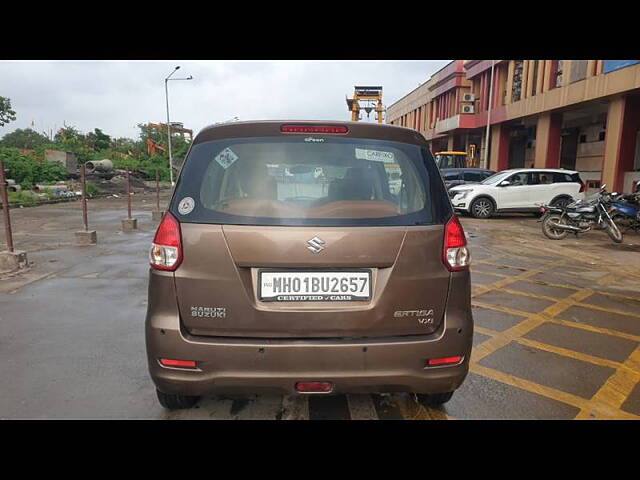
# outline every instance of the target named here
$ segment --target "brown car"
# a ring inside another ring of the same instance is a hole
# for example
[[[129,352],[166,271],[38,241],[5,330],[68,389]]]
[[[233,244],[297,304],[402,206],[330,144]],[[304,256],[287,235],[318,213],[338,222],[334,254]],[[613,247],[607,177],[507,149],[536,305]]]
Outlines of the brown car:
[[[387,125],[305,121],[233,122],[206,128],[196,136],[182,168],[170,205],[157,231],[150,252],[150,274],[146,334],[149,369],[161,404],[169,409],[193,406],[199,396],[213,394],[252,394],[271,391],[286,394],[319,394],[367,392],[414,392],[431,405],[448,401],[467,375],[473,328],[470,300],[469,256],[464,231],[454,214],[440,174],[423,137],[414,130]]]

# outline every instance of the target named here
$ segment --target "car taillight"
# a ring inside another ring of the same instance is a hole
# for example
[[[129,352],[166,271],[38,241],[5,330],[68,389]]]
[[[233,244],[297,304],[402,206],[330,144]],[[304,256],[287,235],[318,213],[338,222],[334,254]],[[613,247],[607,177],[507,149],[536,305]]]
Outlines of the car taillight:
[[[580,186],[579,193],[583,193],[585,190],[586,186],[585,182],[580,182]]]
[[[463,228],[455,214],[445,225],[443,256],[443,261],[448,270],[453,271],[458,271],[468,269],[470,262],[470,254],[467,245],[465,234]]]
[[[295,133],[308,134],[312,133],[321,134],[345,134],[349,131],[347,126],[341,125],[281,125],[281,133]]]
[[[149,254],[151,267],[157,270],[175,271],[182,261],[182,248],[180,224],[170,212],[166,212],[156,232]]]

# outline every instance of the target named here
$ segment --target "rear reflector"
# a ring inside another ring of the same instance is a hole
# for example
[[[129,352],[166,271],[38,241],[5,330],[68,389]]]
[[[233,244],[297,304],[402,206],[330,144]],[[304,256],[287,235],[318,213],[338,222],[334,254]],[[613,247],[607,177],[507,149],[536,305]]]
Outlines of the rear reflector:
[[[326,393],[331,391],[333,387],[331,382],[299,382],[294,386],[298,392],[309,392]]]
[[[442,358],[430,359],[427,362],[427,366],[433,366],[450,365],[457,364],[461,362],[463,358],[462,356],[455,356],[451,357],[446,357]]]
[[[160,359],[160,363],[164,366],[173,367],[192,368],[196,368],[196,361],[183,360],[167,359],[162,358],[164,359]]]
[[[281,125],[281,133],[298,133],[307,134],[311,133],[326,134],[345,134],[349,131],[347,126],[317,125]]]

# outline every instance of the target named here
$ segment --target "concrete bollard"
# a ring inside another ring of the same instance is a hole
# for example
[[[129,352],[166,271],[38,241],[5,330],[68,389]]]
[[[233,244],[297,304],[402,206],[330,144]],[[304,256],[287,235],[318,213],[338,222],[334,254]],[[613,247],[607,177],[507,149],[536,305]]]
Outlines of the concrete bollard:
[[[130,232],[137,229],[137,219],[135,218],[126,218],[121,220],[122,228],[124,232]]]
[[[97,234],[96,230],[88,231],[83,230],[75,232],[76,245],[80,246],[97,245]]]
[[[9,272],[27,267],[27,257],[26,252],[17,250],[12,251],[6,251],[0,252],[0,272]]]

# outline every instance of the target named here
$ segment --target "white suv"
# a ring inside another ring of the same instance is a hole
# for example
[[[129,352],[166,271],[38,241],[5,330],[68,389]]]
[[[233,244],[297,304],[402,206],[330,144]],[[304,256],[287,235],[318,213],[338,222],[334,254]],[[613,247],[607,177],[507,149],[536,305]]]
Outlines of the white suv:
[[[577,171],[558,169],[512,169],[497,173],[476,184],[467,184],[454,187],[449,190],[449,194],[453,207],[458,211],[469,213],[476,218],[488,218],[497,212],[537,212],[541,204],[563,206],[576,200],[584,198],[585,185],[581,180]]]

